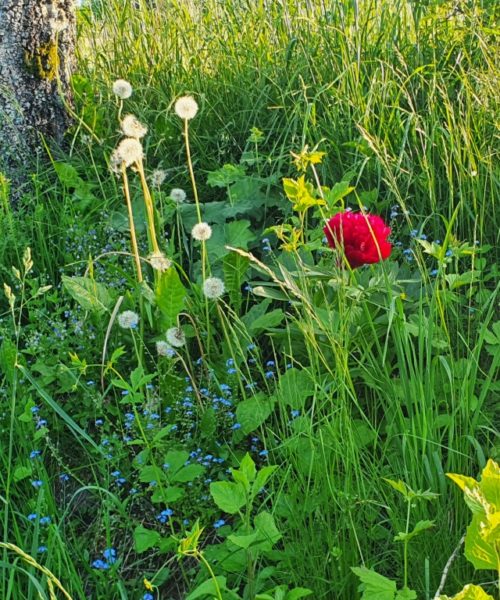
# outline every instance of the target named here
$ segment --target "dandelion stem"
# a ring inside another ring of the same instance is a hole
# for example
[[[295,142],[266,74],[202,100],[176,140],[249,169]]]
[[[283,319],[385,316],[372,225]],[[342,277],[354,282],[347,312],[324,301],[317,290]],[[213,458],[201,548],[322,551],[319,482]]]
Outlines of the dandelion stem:
[[[134,221],[127,175],[125,163],[123,161],[121,167],[123,183],[124,192],[126,200],[129,220],[130,233],[132,250],[133,251],[136,267],[138,284],[143,281],[142,271],[136,236]]]
[[[136,164],[139,173],[146,209],[152,248],[155,253],[159,253],[160,251],[157,240],[155,226],[155,222],[154,207],[150,191],[145,176],[143,162],[139,160]]]
[[[191,156],[190,150],[189,137],[189,132],[188,119],[184,119],[184,132],[186,151],[188,167],[190,175],[193,190],[193,194],[197,213],[198,221],[200,224],[202,221],[201,212],[198,193],[195,179]]]

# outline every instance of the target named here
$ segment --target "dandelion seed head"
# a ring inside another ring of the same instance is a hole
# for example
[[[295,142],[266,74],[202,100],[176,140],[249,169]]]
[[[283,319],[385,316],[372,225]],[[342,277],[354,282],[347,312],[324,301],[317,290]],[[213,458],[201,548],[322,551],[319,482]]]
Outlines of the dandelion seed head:
[[[117,162],[120,166],[123,162],[127,168],[137,162],[141,161],[143,157],[143,150],[141,142],[137,139],[133,138],[124,138],[119,144],[113,153],[111,158],[112,168]]]
[[[175,104],[174,108],[177,115],[182,119],[189,120],[195,117],[197,113],[198,109],[198,105],[192,96],[183,96],[178,99]]]
[[[118,317],[118,323],[121,328],[126,329],[132,329],[136,328],[139,322],[139,318],[138,314],[132,311],[128,310],[121,313]]]
[[[172,263],[162,252],[153,252],[148,256],[148,260],[150,263],[153,269],[161,272],[165,271],[171,267]]]
[[[170,193],[170,198],[176,202],[179,203],[183,203],[186,199],[186,193],[183,189],[177,188],[173,188]]]
[[[191,232],[192,237],[196,240],[201,241],[205,241],[211,238],[212,233],[212,229],[206,222],[197,223],[193,228]]]
[[[124,135],[130,138],[134,138],[139,139],[145,136],[147,132],[147,127],[140,122],[134,115],[128,114],[122,119],[121,124],[121,129]]]
[[[152,172],[151,177],[151,182],[154,187],[158,187],[158,188],[162,185],[165,180],[167,173],[165,170],[160,169],[156,169]]]
[[[172,358],[175,354],[175,352],[171,346],[165,341],[157,341],[156,344],[156,350],[158,355],[160,356],[164,356],[170,358]]]
[[[168,329],[166,333],[166,340],[172,347],[176,348],[184,346],[186,342],[185,333],[178,327],[173,327]]]
[[[216,299],[220,297],[224,294],[225,290],[225,286],[223,281],[219,278],[215,277],[210,277],[205,280],[203,286],[203,292],[206,297],[210,299]]]
[[[127,81],[122,79],[117,79],[113,84],[112,89],[113,93],[121,99],[125,99],[129,98],[132,94],[132,88],[131,84]]]

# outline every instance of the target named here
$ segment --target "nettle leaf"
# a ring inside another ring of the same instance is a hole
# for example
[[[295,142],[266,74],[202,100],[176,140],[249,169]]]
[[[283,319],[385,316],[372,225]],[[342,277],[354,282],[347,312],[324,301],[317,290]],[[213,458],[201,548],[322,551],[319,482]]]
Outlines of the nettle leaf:
[[[106,287],[102,284],[98,283],[93,279],[89,277],[73,277],[63,276],[62,281],[63,285],[70,295],[86,310],[100,314],[104,313],[108,311],[113,302],[113,298]]]
[[[289,368],[280,379],[279,384],[279,399],[280,403],[289,406],[293,409],[303,409],[306,399],[314,393],[315,386],[314,381],[306,371],[293,368]]]
[[[277,528],[273,517],[271,513],[265,511],[260,513],[255,517],[254,522],[255,528],[259,534],[259,538],[260,540],[269,544],[269,549],[281,539],[282,535]]]
[[[156,531],[148,529],[140,525],[135,528],[134,533],[134,539],[135,549],[138,553],[142,553],[158,545],[161,539],[161,535]]]
[[[462,591],[452,597],[441,595],[438,600],[494,600],[494,598],[488,594],[479,586],[469,584],[464,587]]]
[[[246,494],[242,485],[237,483],[227,482],[214,482],[210,484],[210,492],[215,503],[221,510],[229,514],[236,514],[246,503]]]
[[[163,325],[168,328],[176,324],[177,317],[184,307],[184,299],[186,295],[185,289],[181,282],[176,269],[172,267],[161,273],[155,291],[157,307],[159,307],[162,317]]]
[[[241,430],[245,435],[254,431],[263,424],[273,411],[275,400],[273,399],[266,399],[262,393],[247,400],[243,400],[237,405],[236,412],[237,421],[241,424]]]
[[[255,497],[262,489],[265,485],[269,479],[278,468],[276,465],[269,465],[261,468],[257,473],[252,489],[252,496]]]
[[[362,581],[358,591],[363,592],[361,600],[394,600],[396,595],[397,587],[395,582],[381,575],[376,572],[365,567],[352,567],[351,569],[358,577]]]

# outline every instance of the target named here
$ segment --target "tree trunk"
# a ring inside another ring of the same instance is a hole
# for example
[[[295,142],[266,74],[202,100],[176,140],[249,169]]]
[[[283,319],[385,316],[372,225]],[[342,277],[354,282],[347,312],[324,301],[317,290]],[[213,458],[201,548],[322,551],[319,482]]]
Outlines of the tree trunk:
[[[34,159],[41,148],[41,136],[54,139],[60,142],[69,122],[62,97],[69,103],[69,81],[74,64],[75,24],[74,0],[0,0],[0,169],[16,182],[20,181],[27,162]]]

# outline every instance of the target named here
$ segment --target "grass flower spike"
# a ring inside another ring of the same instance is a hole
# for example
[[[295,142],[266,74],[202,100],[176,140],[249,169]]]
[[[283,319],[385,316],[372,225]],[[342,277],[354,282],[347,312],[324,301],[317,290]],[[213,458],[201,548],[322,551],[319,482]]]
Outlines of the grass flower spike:
[[[139,318],[138,314],[133,311],[128,310],[121,313],[118,317],[118,323],[121,328],[126,329],[132,329],[136,328],[139,322]]]
[[[118,79],[113,83],[112,90],[115,95],[119,98],[123,100],[129,98],[132,94],[132,88],[131,84],[127,81],[122,79]]]
[[[182,330],[178,327],[173,327],[168,329],[166,333],[166,338],[168,343],[173,347],[178,348],[184,346],[186,342],[185,336]]]
[[[147,127],[140,122],[134,115],[128,113],[121,122],[121,129],[124,135],[131,138],[139,139],[143,137],[147,134]]]
[[[193,228],[191,232],[192,237],[196,240],[201,241],[206,241],[211,238],[212,233],[212,229],[206,222],[197,223]]]
[[[206,279],[203,285],[203,292],[206,297],[210,299],[216,299],[220,297],[224,294],[225,290],[224,282],[219,278],[215,277],[211,277]]]
[[[198,105],[194,98],[190,96],[183,96],[176,101],[174,109],[176,113],[180,118],[185,120],[189,120],[193,119],[196,115],[198,111]]]

